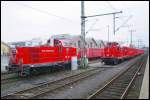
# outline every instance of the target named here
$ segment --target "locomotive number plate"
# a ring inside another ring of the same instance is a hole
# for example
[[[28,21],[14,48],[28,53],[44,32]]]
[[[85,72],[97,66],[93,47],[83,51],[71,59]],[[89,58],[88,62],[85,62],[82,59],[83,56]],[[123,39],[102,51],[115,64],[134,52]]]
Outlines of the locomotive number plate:
[[[42,50],[42,52],[54,52],[54,50]]]

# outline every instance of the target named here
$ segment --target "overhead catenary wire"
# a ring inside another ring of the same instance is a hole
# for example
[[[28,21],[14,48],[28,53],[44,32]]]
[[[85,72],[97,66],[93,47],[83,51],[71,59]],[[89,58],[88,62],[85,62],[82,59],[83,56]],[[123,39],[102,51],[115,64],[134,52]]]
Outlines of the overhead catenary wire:
[[[123,25],[121,25],[114,31],[117,31],[126,24],[129,20],[130,18],[131,20],[132,16],[131,14],[122,24]]]
[[[96,24],[98,20],[97,18],[95,21],[91,26],[85,33],[86,36],[87,34],[91,29],[92,31],[92,29]]]
[[[104,1],[108,4],[109,8],[110,8],[115,11],[122,11],[122,9],[119,9],[112,5],[110,1]],[[124,17],[128,17],[129,16],[124,16],[118,15],[118,18],[121,19]]]
[[[109,1],[105,1],[109,6],[109,7],[115,11],[117,11],[117,9],[113,6],[112,5]]]
[[[70,22],[74,22],[73,21],[67,18],[53,14],[49,12],[36,8],[30,6],[19,2],[14,2],[17,4],[21,6],[23,6],[34,10],[48,15],[59,18],[60,19]]]
[[[92,29],[89,31],[100,31],[107,28],[109,26],[107,25],[104,26],[97,29]]]

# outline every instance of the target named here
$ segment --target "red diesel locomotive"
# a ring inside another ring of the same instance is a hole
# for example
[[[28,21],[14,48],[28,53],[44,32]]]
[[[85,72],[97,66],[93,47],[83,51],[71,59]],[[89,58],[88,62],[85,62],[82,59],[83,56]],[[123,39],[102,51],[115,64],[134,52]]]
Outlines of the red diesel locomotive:
[[[43,68],[50,66],[56,65],[69,64],[72,56],[76,56],[76,48],[70,47],[63,47],[60,41],[58,40],[54,40],[54,46],[45,45],[41,46],[27,46],[17,47],[14,49],[12,51],[10,55],[9,66],[6,66],[6,69],[10,71],[19,71],[21,76],[29,75],[31,70],[35,70]]]
[[[107,44],[104,49],[102,57],[101,56],[102,62],[104,62],[106,64],[118,64],[120,62],[125,60],[136,56],[144,53],[144,50],[142,50],[130,47],[124,47],[126,46],[121,47],[117,42],[111,42]]]
[[[71,61],[71,57],[76,55],[79,61],[81,55],[81,51],[80,48],[73,47],[69,46],[65,46],[63,45],[63,41],[57,39],[53,39],[52,43],[53,42],[54,42],[53,46],[49,46],[50,40],[47,41],[47,45],[37,46],[24,46],[16,47],[16,48],[11,50],[9,62],[9,65],[5,68],[9,71],[18,71],[22,77],[23,76],[30,75],[31,70],[32,71],[36,71],[38,70],[47,69],[48,67],[57,66],[55,65],[61,66],[68,65],[70,66]],[[86,55],[89,59],[96,58],[100,58],[102,53],[102,50],[99,48],[86,48]]]

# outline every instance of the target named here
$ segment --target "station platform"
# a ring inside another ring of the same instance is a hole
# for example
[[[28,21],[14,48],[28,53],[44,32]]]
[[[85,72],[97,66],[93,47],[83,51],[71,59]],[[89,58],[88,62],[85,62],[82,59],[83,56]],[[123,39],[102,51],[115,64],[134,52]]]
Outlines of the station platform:
[[[149,99],[149,55],[147,61],[147,62],[144,74],[144,76],[141,88],[139,99]]]

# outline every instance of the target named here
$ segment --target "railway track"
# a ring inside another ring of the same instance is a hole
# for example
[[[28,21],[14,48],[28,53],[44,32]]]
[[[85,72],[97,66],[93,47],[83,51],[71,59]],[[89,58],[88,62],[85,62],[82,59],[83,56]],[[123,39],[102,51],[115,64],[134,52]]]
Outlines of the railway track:
[[[5,73],[1,73],[1,84],[4,85],[8,83],[9,83],[22,80],[24,78],[17,79],[15,79],[20,77],[17,77],[18,75],[18,72],[3,72]],[[99,61],[93,61],[95,62],[91,62],[91,63],[95,63]],[[17,74],[15,77],[14,78],[14,74]],[[11,76],[13,77],[10,77]]]
[[[136,62],[138,63],[133,64],[132,66],[127,68],[125,71],[121,72],[117,75],[101,88],[97,89],[96,92],[95,92],[86,98],[89,99],[122,99],[126,98],[126,94],[127,95],[129,90],[138,74],[138,73],[143,66],[145,62],[145,58],[147,57],[144,56],[140,58],[143,58],[143,60],[140,59]]]
[[[5,84],[13,82],[19,80],[16,78],[7,78],[5,79],[1,79],[1,84]]]
[[[88,70],[86,71],[78,74],[69,76],[52,82],[49,82],[45,83],[45,82],[37,86],[32,87],[30,88],[15,92],[16,93],[12,93],[1,97],[3,99],[26,99],[33,98],[37,98],[42,95],[48,92],[53,91],[60,88],[65,87],[67,85],[69,85],[85,78],[93,75],[101,71],[103,71],[106,69],[102,68],[94,68],[90,70]]]
[[[16,72],[10,72],[12,73],[8,72],[6,73],[2,73],[1,76],[1,84],[4,84],[9,83],[17,80],[15,79],[18,78],[18,73]]]

